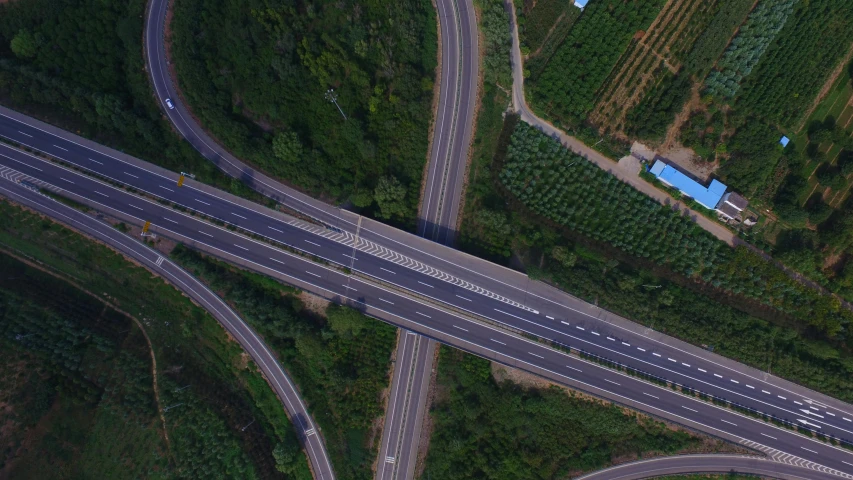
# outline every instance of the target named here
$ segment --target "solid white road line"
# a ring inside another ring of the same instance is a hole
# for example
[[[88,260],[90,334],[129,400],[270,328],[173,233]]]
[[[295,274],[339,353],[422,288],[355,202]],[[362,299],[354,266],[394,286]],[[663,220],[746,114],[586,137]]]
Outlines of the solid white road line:
[[[738,425],[734,423],[726,420],[721,419],[722,422],[733,425],[733,426],[737,426]]]
[[[433,286],[424,282],[420,281],[417,282],[419,283],[426,286],[430,288],[434,288]]]
[[[691,411],[698,413],[698,410],[697,410],[684,406],[681,407]]]
[[[93,162],[98,164],[103,165],[103,163],[99,161],[95,160],[91,158],[88,159]]]
[[[381,300],[382,301],[393,305],[394,303],[394,302],[384,299],[380,297],[379,296],[379,300]]]
[[[125,174],[134,178],[137,178],[138,180],[139,177],[135,175],[131,174],[127,172],[122,172]]]
[[[68,152],[68,149],[64,148],[54,144],[53,146],[62,150]]]
[[[492,341],[496,343],[498,343],[505,346],[506,344],[506,343],[493,339],[489,339]]]
[[[657,399],[658,399],[660,398],[656,396],[645,392],[643,392],[644,395]]]
[[[498,309],[493,309],[496,311],[504,314],[521,320],[526,320],[521,317],[511,314],[508,313]]]
[[[774,440],[779,440],[775,437],[771,436],[764,433],[762,433],[760,434],[766,437],[770,438]]]
[[[417,311],[414,313],[416,313],[427,318],[431,318],[432,317],[428,315]]]
[[[33,138],[33,135],[28,134],[19,130],[19,134],[20,133],[31,138]]]
[[[306,242],[316,246],[321,247],[321,245],[312,241],[305,239],[307,240],[303,240]]]
[[[244,250],[249,251],[249,249],[240,245],[236,244],[234,244],[235,246]]]
[[[236,217],[244,219],[244,220],[247,219],[247,218],[243,216],[232,212],[232,215],[236,216]]]
[[[160,189],[161,188],[171,192],[173,192],[175,191],[171,189],[161,185],[158,185]]]
[[[210,204],[201,200],[197,199],[195,199],[197,202],[210,206]]]
[[[395,274],[397,273],[393,271],[382,267],[380,267],[381,270],[394,274]]]
[[[280,233],[284,233],[283,231],[270,226],[268,228],[275,231]]]
[[[531,352],[528,352],[529,354],[539,358],[542,359],[544,359],[544,357],[540,355],[535,354]]]

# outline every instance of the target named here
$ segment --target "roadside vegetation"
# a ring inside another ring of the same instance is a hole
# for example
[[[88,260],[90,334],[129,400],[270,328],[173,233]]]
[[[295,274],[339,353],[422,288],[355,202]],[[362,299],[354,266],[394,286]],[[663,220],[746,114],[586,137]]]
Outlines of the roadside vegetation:
[[[0,348],[10,351],[24,351],[35,367],[44,364],[44,369],[31,371],[49,385],[67,385],[58,391],[49,389],[29,402],[42,417],[24,419],[27,425],[68,426],[68,430],[52,433],[39,442],[61,440],[50,435],[70,435],[69,444],[60,448],[54,443],[44,447],[56,452],[55,465],[78,468],[103,466],[86,471],[116,471],[116,479],[150,475],[154,478],[281,478],[310,478],[309,466],[281,404],[252,362],[213,318],[169,285],[105,247],[55,223],[17,207],[0,200],[0,249],[35,263],[53,275],[31,268],[2,255],[2,290],[18,297],[0,309]],[[150,340],[156,360],[159,406],[151,396],[151,359],[149,351],[140,352],[142,333],[136,324],[100,302],[107,302],[138,320]],[[163,415],[170,442],[163,447],[162,421],[151,417],[171,406]],[[37,468],[40,458],[25,456],[21,464]],[[74,415],[61,419],[62,410]],[[8,465],[16,468],[3,451]],[[39,474],[32,478],[53,478]],[[77,285],[71,286],[56,275]]]
[[[391,4],[350,1],[315,0],[299,3],[258,0],[189,0],[175,3],[172,24],[172,54],[182,92],[201,124],[241,159],[308,192],[353,205],[365,213],[407,227],[414,227],[424,164],[426,160],[437,49],[435,10],[429,0],[404,0]],[[325,94],[333,88],[346,120]]]
[[[698,449],[705,440],[680,430],[674,430],[659,421],[555,387],[525,387],[508,380],[497,381],[493,376],[490,361],[442,345],[440,349],[435,400],[431,412],[434,428],[422,478],[432,480],[467,478],[500,479],[542,479],[565,478],[607,466],[615,460]]]
[[[733,251],[686,221],[663,207],[645,203],[651,200],[618,181],[606,180],[610,175],[581,159],[569,168],[572,155],[550,139],[508,115],[503,131],[494,139],[497,158],[491,163],[484,162],[467,202],[462,231],[462,249],[525,271],[531,276],[553,284],[574,295],[647,326],[753,366],[842,399],[853,400],[853,364],[847,333],[851,313],[830,298],[796,283],[771,264],[741,246]],[[503,183],[501,174],[519,168],[514,181],[520,181],[523,169],[532,169],[525,177],[531,181],[521,190],[530,206],[515,198]],[[623,221],[629,226],[610,233],[608,225]],[[659,236],[681,235],[677,242],[658,242]],[[546,190],[557,196],[562,188],[564,197],[547,199]],[[636,207],[645,213],[635,218],[629,213]],[[471,210],[471,204],[490,213],[483,215]],[[800,300],[813,306],[801,309]],[[619,214],[631,217],[619,221]],[[535,170],[541,170],[534,182]],[[703,257],[711,252],[717,256]]]
[[[229,302],[253,328],[261,334],[298,386],[313,416],[320,425],[337,477],[351,479],[367,479],[372,477],[372,465],[378,453],[380,431],[375,430],[378,420],[384,413],[380,395],[388,385],[391,355],[395,346],[396,328],[369,318],[349,307],[330,305],[320,312],[311,312],[296,295],[295,291],[267,277],[240,270],[179,245],[170,255]]]
[[[541,74],[541,69],[548,61],[568,34],[573,24],[581,14],[581,10],[574,6],[573,2],[565,0],[516,0],[515,4],[521,52],[526,59],[525,66],[528,76],[537,77]]]
[[[192,172],[199,180],[256,201],[260,197],[240,182],[227,177],[172,131],[171,125],[164,118],[152,93],[144,66],[142,42],[146,1],[108,2],[93,0],[26,0],[0,3],[0,104],[174,171]]]

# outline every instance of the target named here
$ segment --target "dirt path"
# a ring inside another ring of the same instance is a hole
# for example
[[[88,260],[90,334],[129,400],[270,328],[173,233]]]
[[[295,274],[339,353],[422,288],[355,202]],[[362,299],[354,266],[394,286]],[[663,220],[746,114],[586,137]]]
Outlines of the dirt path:
[[[535,51],[525,56],[525,59],[529,58],[533,56],[537,56],[548,41],[556,28],[557,28],[564,19],[567,13],[563,11],[554,23],[550,28],[545,37],[542,43],[539,48]]]

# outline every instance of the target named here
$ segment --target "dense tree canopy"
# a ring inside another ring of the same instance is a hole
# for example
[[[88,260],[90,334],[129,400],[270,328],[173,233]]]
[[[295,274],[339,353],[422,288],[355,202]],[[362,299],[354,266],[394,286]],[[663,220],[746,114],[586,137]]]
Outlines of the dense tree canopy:
[[[190,105],[203,124],[235,154],[271,174],[314,193],[328,195],[342,201],[358,196],[357,204],[367,206],[381,177],[392,176],[407,191],[404,208],[395,209],[396,221],[413,221],[427,149],[437,43],[434,8],[428,0],[406,0],[388,3],[347,0],[314,0],[307,2],[263,0],[188,0],[175,3],[173,53],[180,86]],[[332,88],[344,117],[326,92]],[[387,211],[374,204],[377,214],[389,219]]]

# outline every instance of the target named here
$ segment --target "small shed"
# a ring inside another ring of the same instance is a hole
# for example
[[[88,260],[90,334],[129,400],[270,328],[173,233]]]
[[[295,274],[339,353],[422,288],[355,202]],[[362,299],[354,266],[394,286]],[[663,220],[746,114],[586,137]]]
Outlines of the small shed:
[[[783,147],[787,147],[788,143],[789,145],[790,139],[786,136],[782,136],[779,142]]]

